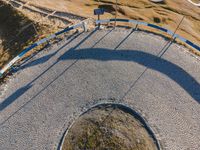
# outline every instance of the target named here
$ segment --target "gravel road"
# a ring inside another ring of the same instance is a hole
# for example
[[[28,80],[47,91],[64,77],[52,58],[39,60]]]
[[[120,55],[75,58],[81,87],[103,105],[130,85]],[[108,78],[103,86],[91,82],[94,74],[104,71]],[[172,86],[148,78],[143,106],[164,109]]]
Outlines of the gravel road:
[[[156,35],[143,32],[117,28],[114,30],[103,30],[77,34],[70,38],[63,41],[58,45],[53,45],[50,49],[43,51],[22,65],[8,82],[0,87],[1,91],[0,102],[0,150],[11,149],[29,150],[57,149],[59,143],[66,128],[84,111],[96,104],[110,101],[127,105],[139,112],[147,121],[155,133],[163,149],[172,150],[196,150],[200,149],[200,77],[200,61],[181,46],[169,43],[166,39]]]

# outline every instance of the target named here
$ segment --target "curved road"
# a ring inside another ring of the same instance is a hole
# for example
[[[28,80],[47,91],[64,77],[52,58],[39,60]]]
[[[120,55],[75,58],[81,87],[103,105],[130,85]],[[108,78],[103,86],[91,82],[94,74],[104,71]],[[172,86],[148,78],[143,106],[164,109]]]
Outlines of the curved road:
[[[163,38],[155,35],[139,31],[117,29],[115,30],[94,31],[75,35],[69,39],[64,40],[58,45],[54,45],[49,49],[40,53],[30,60],[24,63],[11,79],[6,84],[1,86],[2,90],[0,100],[0,149],[56,149],[64,131],[80,114],[88,108],[98,103],[109,101],[119,102],[128,105],[142,114],[154,131],[163,149],[171,150],[198,150],[200,146],[200,78],[199,74],[200,70],[200,61],[181,47],[176,44],[171,44]]]

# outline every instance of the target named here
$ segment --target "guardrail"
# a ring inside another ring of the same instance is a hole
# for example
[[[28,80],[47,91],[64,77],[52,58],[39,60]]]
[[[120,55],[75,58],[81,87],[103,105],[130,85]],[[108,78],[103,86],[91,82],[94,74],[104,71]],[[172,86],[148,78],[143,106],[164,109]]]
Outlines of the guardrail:
[[[77,28],[82,27],[84,30],[85,31],[87,30],[86,23],[84,22],[82,22],[73,26],[68,27],[56,33],[49,36],[48,37],[41,40],[31,45],[25,49],[13,59],[6,65],[0,70],[0,79],[4,74],[6,72],[18,61],[28,52],[40,45],[47,42],[52,39],[53,39],[58,36],[62,34],[70,31]]]
[[[200,51],[200,46],[199,46],[192,42],[184,38],[177,34],[173,34],[175,33],[173,32],[172,31],[156,25],[155,24],[145,23],[147,22],[142,22],[134,20],[124,19],[107,19],[103,20],[98,20],[97,19],[96,24],[106,23],[118,21],[116,22],[126,22],[133,23],[137,25],[142,25],[147,26],[152,28],[157,29],[168,34],[172,36],[172,38],[177,38],[183,42],[187,44],[193,48],[199,51]]]
[[[77,28],[82,27],[86,32],[87,27],[85,22],[82,22],[73,26],[71,26],[60,31],[54,34],[50,35],[50,36],[39,41],[31,45],[24,50],[17,56],[13,59],[5,66],[0,70],[0,79],[4,74],[4,73],[8,71],[16,62],[22,58],[25,54],[33,49],[38,46],[64,33]],[[198,51],[200,51],[200,46],[199,46],[192,42],[184,38],[177,34],[176,34],[170,30],[166,29],[162,27],[158,26],[157,25],[144,22],[134,20],[124,19],[107,19],[103,20],[96,20],[95,23],[98,24],[113,22],[117,21],[118,22],[126,22],[133,23],[137,25],[142,25],[147,26],[152,28],[157,29],[168,34],[172,36],[173,39],[177,38],[183,42],[187,44]]]

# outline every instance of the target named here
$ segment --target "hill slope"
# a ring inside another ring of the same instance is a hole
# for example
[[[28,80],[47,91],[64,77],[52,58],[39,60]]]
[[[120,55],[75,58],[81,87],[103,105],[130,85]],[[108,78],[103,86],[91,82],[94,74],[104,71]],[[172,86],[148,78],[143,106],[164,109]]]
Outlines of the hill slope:
[[[174,31],[181,19],[184,14],[186,16],[182,24],[178,33],[186,38],[193,41],[198,44],[200,44],[200,8],[196,7],[190,3],[186,0],[178,0],[174,1],[170,0],[165,0],[165,2],[160,4],[151,2],[148,0],[118,0],[119,7],[118,8],[118,17],[135,19],[158,24]],[[21,1],[27,2],[29,1],[30,4],[61,11],[65,11],[84,16],[85,17],[93,17],[94,19],[93,13],[93,9],[98,7],[102,7],[106,9],[108,13],[107,12],[103,18],[113,17],[114,11],[114,6],[115,0],[99,0],[100,2],[97,0],[72,0],[74,1],[68,0],[58,0],[54,1],[50,0],[31,0],[33,1],[26,0]]]
[[[26,17],[12,8],[12,7],[1,2],[0,1],[0,5],[2,6],[0,9],[0,29],[1,33],[0,40],[1,38],[0,47],[0,66],[4,65],[4,64],[18,53],[22,48],[24,46],[31,40],[34,40],[34,37],[36,34],[33,28],[33,25],[31,28],[31,26],[23,31],[21,30],[23,26],[33,23],[35,23]]]

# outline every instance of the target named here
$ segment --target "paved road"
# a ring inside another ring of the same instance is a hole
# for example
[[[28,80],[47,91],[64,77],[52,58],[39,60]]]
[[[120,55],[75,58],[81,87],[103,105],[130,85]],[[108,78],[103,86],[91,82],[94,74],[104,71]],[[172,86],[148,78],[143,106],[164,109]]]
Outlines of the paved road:
[[[181,47],[175,44],[170,44],[165,39],[155,35],[137,31],[117,29],[115,30],[96,31],[78,34],[69,39],[64,41],[59,45],[54,45],[51,49],[42,52],[21,66],[20,70],[15,73],[14,77],[1,87],[6,89],[1,93],[0,104],[0,149],[27,149],[56,149],[64,131],[82,112],[95,104],[107,101],[119,102],[128,105],[142,114],[154,131],[163,148],[169,150],[198,150],[200,146],[200,74],[200,61],[187,52]]]

